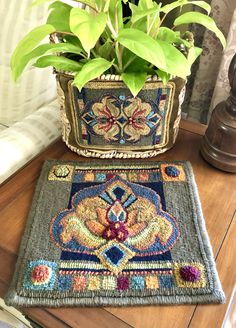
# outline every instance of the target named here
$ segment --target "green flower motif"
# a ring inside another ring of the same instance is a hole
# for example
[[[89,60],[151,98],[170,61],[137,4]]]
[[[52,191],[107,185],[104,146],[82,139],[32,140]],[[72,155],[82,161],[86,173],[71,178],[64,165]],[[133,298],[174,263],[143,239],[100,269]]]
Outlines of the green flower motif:
[[[70,172],[69,168],[67,166],[63,165],[62,165],[58,167],[54,170],[54,172],[55,176],[59,178],[65,178]]]

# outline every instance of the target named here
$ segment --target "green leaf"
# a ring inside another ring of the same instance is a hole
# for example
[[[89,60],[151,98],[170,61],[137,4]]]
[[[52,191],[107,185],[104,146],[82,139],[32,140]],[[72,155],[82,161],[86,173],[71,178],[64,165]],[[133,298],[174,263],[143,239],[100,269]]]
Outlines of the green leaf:
[[[91,49],[93,48],[104,30],[106,25],[106,14],[102,12],[98,15],[94,15],[79,8],[72,8],[70,16],[70,26],[71,30],[80,40],[85,51],[89,54]]]
[[[126,27],[129,28],[131,28],[131,26],[132,25],[132,27],[132,28],[136,29],[137,29],[144,32],[146,35],[147,27],[147,17],[146,19],[145,17],[135,22],[133,25],[131,24],[130,25],[129,27],[128,27],[126,23]],[[130,24],[131,22],[130,20]]]
[[[166,5],[162,7],[160,11],[166,14],[167,14],[173,10],[179,7],[182,7],[185,3],[186,5],[187,0],[180,0],[176,1],[172,3]]]
[[[148,16],[149,15],[154,13],[155,15],[158,11],[159,13],[159,8],[156,3],[155,6],[152,8],[144,10],[142,10],[137,6],[131,3],[129,3],[130,8],[132,12],[131,21],[133,24],[139,20],[143,18]]]
[[[179,36],[179,32],[178,31],[176,32],[166,27],[160,27],[158,32],[157,39],[168,42],[169,43],[183,44],[187,47],[190,48],[191,46],[190,42],[187,41],[183,39]]]
[[[188,56],[187,58],[190,65],[191,67],[192,65],[195,61],[201,54],[202,53],[202,49],[197,47],[191,47],[188,52]]]
[[[113,54],[114,50],[113,44],[111,40],[107,40],[103,45],[99,47],[98,52],[99,56],[105,58],[105,59],[109,59],[112,54],[115,55]]]
[[[14,81],[16,81],[17,77],[16,71],[18,70],[18,66],[23,57],[33,50],[46,36],[54,32],[55,32],[55,28],[51,25],[47,24],[37,27],[27,34],[19,43],[13,53],[11,58],[11,62],[12,76]]]
[[[167,84],[171,77],[171,75],[165,72],[160,70],[159,68],[156,72],[157,74],[161,79],[164,85],[168,85]]]
[[[177,49],[172,45],[164,41],[159,40],[159,43],[165,55],[166,65],[166,69],[162,69],[161,67],[157,67],[160,69],[172,75],[180,77],[184,79],[191,73],[189,63],[186,57]]]
[[[96,7],[99,12],[102,11],[102,10],[104,7],[106,0],[95,0],[96,6]],[[85,0],[88,1],[92,1],[90,0]]]
[[[106,0],[105,6],[104,6],[103,10],[104,12],[108,12],[110,4],[110,0]]]
[[[159,41],[155,41],[154,39],[147,35],[143,32],[136,29],[129,28],[131,29],[125,29],[121,30],[117,38],[118,42],[135,54],[140,57],[161,69],[166,70],[167,66],[166,65],[165,55],[163,51],[162,46],[160,46]]]
[[[77,46],[74,45],[69,43],[58,43],[54,44],[45,44],[41,45],[36,48],[30,53],[26,56],[31,59],[44,55],[45,53],[49,54],[50,53],[69,53],[80,54],[82,50],[82,49]]]
[[[132,12],[131,20],[132,24],[132,28],[135,28],[144,32],[154,38],[155,38],[156,35],[160,24],[160,16],[159,14],[161,5],[156,3],[157,2],[149,1],[139,1],[137,6],[131,3],[129,5]]]
[[[179,0],[172,3],[166,5],[162,7],[161,12],[165,12],[163,13],[167,14],[171,11],[179,7],[181,7],[185,5],[192,4],[202,8],[202,9],[206,10],[209,15],[211,11],[211,7],[207,2],[203,1],[193,1],[183,0]]]
[[[141,58],[137,56],[129,50],[126,48],[124,48],[123,57],[123,62],[127,64],[129,63],[128,67],[126,64],[124,72],[125,71],[126,73],[127,71],[132,72],[138,72],[142,71],[148,72],[150,64],[148,62]]]
[[[157,37],[157,39],[168,42],[168,43],[172,43],[175,42],[178,37],[177,37],[176,33],[172,30],[166,27],[160,27],[159,30]]]
[[[49,9],[53,9],[52,10],[49,15],[47,20],[47,24],[49,24],[55,27],[56,30],[62,32],[68,32],[72,31],[70,29],[69,22],[70,12],[72,8],[71,6],[66,4],[59,1],[56,1],[49,6]]]
[[[28,63],[34,59],[46,54],[54,53],[67,52],[71,53],[80,54],[82,50],[82,49],[72,44],[66,43],[60,43],[56,44],[44,44],[37,47],[32,51],[26,55],[22,57],[22,58],[17,64],[15,68],[15,76],[16,80],[20,76],[27,65]]]
[[[109,16],[111,20],[112,24],[116,31],[123,28],[123,19],[122,4],[120,0],[110,0],[109,11]]]
[[[152,0],[139,0],[139,1],[138,5],[141,10],[145,10],[149,9],[153,7],[154,3]]]
[[[124,72],[126,73],[122,73],[121,76],[124,82],[127,86],[131,92],[134,97],[138,94],[143,87],[145,83],[147,77],[147,73],[145,72]]]
[[[82,66],[82,64],[78,62],[72,60],[61,56],[47,55],[49,56],[44,56],[38,59],[34,65],[36,67],[40,68],[44,68],[49,66],[53,66],[55,69],[59,70],[75,72],[81,70]]]
[[[158,32],[158,31],[160,24],[160,6],[159,4],[158,11],[157,9],[156,13],[151,14],[149,17],[150,22],[149,26],[150,30],[149,35],[155,39]]]
[[[195,12],[188,12],[178,17],[174,22],[174,26],[178,26],[184,24],[186,24],[197,23],[202,25],[211,31],[215,33],[215,34],[219,39],[224,49],[226,45],[226,41],[225,38],[223,34],[218,28],[216,25],[216,24],[213,19],[208,16],[201,13]]]
[[[78,37],[71,35],[64,35],[63,38],[65,42],[72,44],[80,48],[81,49],[82,49],[82,45],[79,39],[78,38]]]
[[[148,74],[150,74],[150,70],[148,62],[139,57],[135,56],[130,50],[126,49],[124,49],[123,58],[124,62],[126,62],[126,63],[130,62],[130,63],[122,74],[122,77],[124,82],[130,90],[134,97],[135,97],[142,88],[145,83]]]
[[[89,0],[82,0],[82,3],[86,5],[87,5],[92,8],[97,9],[97,3],[101,1]],[[78,2],[80,2],[79,0]]]
[[[106,71],[112,66],[113,62],[110,62],[102,58],[96,58],[87,62],[82,68],[80,72],[76,75],[73,83],[79,90],[80,91],[87,82],[98,77]]]
[[[209,15],[211,11],[211,7],[207,2],[203,1],[189,1],[188,3],[195,5],[199,7],[200,7],[206,11],[207,11],[208,15]]]

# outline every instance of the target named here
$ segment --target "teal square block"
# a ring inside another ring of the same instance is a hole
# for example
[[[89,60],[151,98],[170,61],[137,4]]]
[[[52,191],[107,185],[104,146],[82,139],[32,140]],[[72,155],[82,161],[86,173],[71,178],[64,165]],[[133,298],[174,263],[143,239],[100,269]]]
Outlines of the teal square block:
[[[131,288],[134,289],[144,289],[145,285],[145,282],[143,277],[141,276],[132,276],[131,279]]]
[[[106,174],[104,173],[96,173],[96,181],[98,182],[102,182],[106,181]]]

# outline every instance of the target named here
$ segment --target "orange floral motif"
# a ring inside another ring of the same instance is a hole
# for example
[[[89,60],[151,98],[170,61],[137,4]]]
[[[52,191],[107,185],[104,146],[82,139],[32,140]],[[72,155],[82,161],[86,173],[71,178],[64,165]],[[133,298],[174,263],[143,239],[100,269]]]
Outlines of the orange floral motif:
[[[129,142],[133,143],[139,141],[141,137],[150,135],[161,121],[161,117],[157,112],[157,105],[142,101],[142,99],[138,97],[134,98],[122,96],[118,98],[113,96],[106,95],[98,102],[93,103],[93,104],[88,112],[88,108],[82,115],[82,119],[95,135],[101,136],[108,141],[116,141],[122,144]]]
[[[40,285],[40,284],[44,284],[50,280],[51,272],[51,268],[46,265],[39,265],[35,267],[32,272],[31,277],[33,284]]]
[[[150,251],[156,254],[164,253],[173,246],[179,236],[179,230],[174,218],[162,210],[159,197],[153,190],[126,181],[117,176],[106,183],[92,187],[83,190],[83,193],[79,192],[73,197],[73,209],[62,211],[53,221],[51,234],[58,246],[65,250],[77,252],[85,249],[89,251],[93,251],[101,247],[109,241],[114,241],[114,243],[123,243],[132,251],[140,254],[140,255]],[[140,193],[139,188],[142,189]]]

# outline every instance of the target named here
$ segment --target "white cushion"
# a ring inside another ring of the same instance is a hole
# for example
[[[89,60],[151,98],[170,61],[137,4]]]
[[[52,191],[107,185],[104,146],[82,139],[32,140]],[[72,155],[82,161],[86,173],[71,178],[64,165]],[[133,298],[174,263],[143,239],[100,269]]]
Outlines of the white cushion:
[[[10,58],[13,51],[20,39],[33,28],[39,25],[44,24],[47,16],[46,14],[48,3],[34,8],[29,12],[27,7],[31,2],[33,0],[15,0],[5,1],[5,0],[1,2],[0,18],[1,24],[0,34],[1,46],[1,54],[0,69],[1,75],[0,120],[0,124],[9,126],[20,120],[36,110],[43,105],[46,104],[55,98],[56,91],[55,82],[55,78],[52,73],[52,69],[45,69],[29,68],[26,73],[25,72],[17,85],[16,85],[11,81],[10,62]]]
[[[0,132],[0,183],[1,183],[28,162],[57,138],[60,136],[59,108],[58,103],[55,101],[48,105],[31,114],[21,121],[6,129]]]

